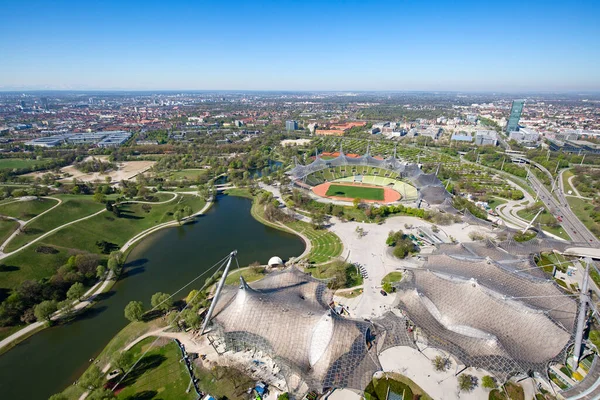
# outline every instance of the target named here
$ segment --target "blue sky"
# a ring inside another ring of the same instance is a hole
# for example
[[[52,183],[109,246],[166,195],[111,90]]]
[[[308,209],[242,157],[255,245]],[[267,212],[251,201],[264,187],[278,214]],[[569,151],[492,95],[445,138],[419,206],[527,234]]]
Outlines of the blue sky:
[[[81,1],[18,1],[0,0],[0,90],[42,89],[239,90],[335,90],[585,91],[600,91],[600,1],[439,1],[435,0],[355,1],[176,1]]]

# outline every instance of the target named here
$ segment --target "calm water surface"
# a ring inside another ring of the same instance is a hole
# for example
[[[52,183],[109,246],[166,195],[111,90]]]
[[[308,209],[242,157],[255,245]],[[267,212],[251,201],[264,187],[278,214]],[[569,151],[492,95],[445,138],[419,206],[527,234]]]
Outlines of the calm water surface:
[[[250,213],[251,202],[246,199],[221,195],[216,204],[193,224],[162,230],[148,237],[133,250],[129,257],[125,277],[118,282],[104,299],[88,310],[86,314],[72,323],[47,329],[35,335],[0,357],[0,399],[45,399],[69,385],[87,368],[89,359],[97,356],[115,334],[121,330],[128,322],[123,315],[124,306],[131,300],[142,300],[148,308],[150,297],[157,291],[172,293],[237,248],[241,267],[258,260],[265,265],[271,256],[278,255],[284,259],[301,254],[305,246],[300,238],[265,226],[254,220]],[[204,283],[204,276],[182,293],[182,298],[193,288],[198,288]]]

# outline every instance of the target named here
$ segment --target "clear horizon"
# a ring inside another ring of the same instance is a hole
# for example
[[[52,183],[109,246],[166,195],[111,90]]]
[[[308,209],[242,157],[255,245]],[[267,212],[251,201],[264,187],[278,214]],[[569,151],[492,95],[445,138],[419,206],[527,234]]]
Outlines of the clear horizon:
[[[108,2],[96,4],[67,0],[55,3],[34,0],[29,2],[13,2],[2,5],[5,17],[0,30],[0,54],[4,55],[0,68],[0,91],[74,90],[79,91],[269,91],[439,92],[558,93],[600,91],[600,26],[595,19],[600,13],[600,4],[592,1],[557,2],[536,0],[526,3],[511,1],[489,4],[470,0],[451,5],[441,0],[424,3],[413,1],[380,1],[367,4],[359,1],[245,2],[201,3],[190,1],[177,1],[171,4],[150,1]]]

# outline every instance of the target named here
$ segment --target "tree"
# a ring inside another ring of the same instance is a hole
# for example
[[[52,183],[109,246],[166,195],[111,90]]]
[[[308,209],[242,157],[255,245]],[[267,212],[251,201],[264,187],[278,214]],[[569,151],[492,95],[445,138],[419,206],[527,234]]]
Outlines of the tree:
[[[289,394],[290,393],[286,392],[281,394],[277,397],[277,400],[289,400]]]
[[[85,288],[83,284],[80,282],[76,282],[71,286],[67,292],[67,298],[70,300],[81,300],[81,299],[85,292]]]
[[[124,310],[124,314],[126,318],[132,322],[141,320],[144,313],[144,308],[142,302],[138,301],[130,301],[126,306]]]
[[[57,302],[53,300],[47,300],[42,302],[35,306],[34,310],[34,314],[38,321],[45,320],[50,321],[52,314],[57,311]]]
[[[67,399],[69,398],[61,393],[57,393],[59,394],[55,394],[51,396],[50,396],[48,400],[69,400]]]
[[[193,211],[191,207],[189,206],[185,206],[183,210],[185,214],[189,217],[193,214]]]
[[[392,285],[388,282],[385,282],[382,286],[382,288],[385,292],[390,293],[392,293],[393,289]]]
[[[124,373],[128,369],[133,365],[134,361],[133,353],[129,351],[122,352],[118,352],[113,355],[112,360],[112,366],[122,370]]]
[[[177,210],[173,215],[175,219],[178,223],[180,225],[181,225],[182,215],[181,211],[179,210]]]
[[[151,304],[153,308],[153,309],[157,309],[161,310],[165,312],[169,310],[173,305],[173,301],[168,294],[160,292],[156,292],[152,297],[151,300]]]
[[[89,390],[93,390],[101,386],[103,381],[103,374],[97,365],[93,364],[84,372],[79,381],[79,385],[83,388]]]
[[[354,198],[353,200],[353,204],[354,208],[359,208],[361,201],[361,199],[359,198]]]
[[[196,309],[191,309],[187,308],[183,313],[182,316],[187,326],[193,329],[197,329],[200,327],[201,323],[201,318]]]
[[[461,374],[458,378],[459,391],[471,392],[477,385],[477,378],[472,375],[466,374]]]
[[[206,296],[204,293],[194,289],[194,290],[190,291],[190,292],[186,298],[186,302],[189,306],[193,306],[198,304],[205,300]]]
[[[106,201],[106,197],[102,192],[98,192],[94,194],[94,199],[96,202],[103,203]]]
[[[62,301],[57,304],[57,307],[62,313],[69,314],[74,310],[74,306],[72,300],[67,299],[67,300]]]
[[[326,218],[325,214],[322,210],[318,210],[312,214],[311,220],[316,230],[321,228],[325,222]]]
[[[439,372],[440,372],[444,371],[448,369],[450,365],[449,359],[440,355],[438,355],[434,358],[433,363],[434,369]]]
[[[106,271],[106,267],[105,267],[102,265],[98,265],[96,269],[96,276],[99,280],[100,279],[105,275]]]
[[[497,386],[496,382],[494,378],[488,375],[487,375],[482,378],[482,387],[486,388],[487,389],[495,389]]]
[[[107,265],[108,265],[108,269],[112,271],[114,275],[119,275],[121,271],[121,268],[117,260],[113,258],[109,258]]]

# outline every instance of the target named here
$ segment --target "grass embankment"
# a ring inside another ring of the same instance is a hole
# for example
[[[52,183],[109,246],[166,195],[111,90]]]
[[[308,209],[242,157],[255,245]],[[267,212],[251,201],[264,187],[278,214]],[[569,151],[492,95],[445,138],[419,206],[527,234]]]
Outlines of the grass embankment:
[[[517,211],[517,215],[521,218],[527,221],[531,221],[537,214],[542,207],[544,211],[537,217],[534,225],[540,224],[543,230],[566,240],[570,240],[570,236],[568,234],[559,224],[558,220],[547,210],[542,202],[537,202],[526,208]]]
[[[54,196],[61,199],[62,203],[53,210],[25,226],[24,231],[18,235],[6,246],[5,251],[10,252],[19,248],[45,233],[64,224],[84,217],[92,214],[105,208],[105,205],[94,201],[93,196],[75,195],[59,195]]]
[[[331,196],[349,198],[358,198],[366,200],[384,200],[384,190],[381,188],[361,187],[359,186],[343,185],[331,184],[328,189],[326,193],[327,196]]]
[[[408,378],[402,375],[394,373],[385,373],[385,377],[381,379],[373,379],[366,388],[364,394],[366,400],[384,400],[388,398],[388,388],[390,393],[395,393],[405,399],[412,399],[416,396],[422,400],[431,400],[431,397],[422,389],[418,385]]]
[[[301,221],[297,221],[284,224],[295,231],[302,233],[311,241],[311,249],[307,257],[310,263],[318,264],[328,262],[340,256],[343,249],[343,245],[339,237],[333,233],[323,229],[315,230],[311,224]]]
[[[0,215],[3,215],[16,218],[25,221],[31,219],[54,206],[57,204],[57,200],[42,198],[38,198],[34,200],[24,201],[13,201],[9,203],[0,205]]]
[[[254,197],[247,188],[232,188],[224,191],[224,195],[225,194],[233,196],[242,197],[250,199],[254,199]]]
[[[567,199],[571,209],[575,215],[579,218],[584,225],[598,237],[600,237],[596,232],[600,232],[600,223],[595,221],[592,217],[592,213],[594,212],[594,205],[588,200],[572,197],[568,196]]]
[[[251,267],[239,269],[235,270],[228,274],[225,283],[229,285],[238,285],[240,276],[243,276],[246,282],[248,283],[260,280],[266,275],[266,268],[258,266],[256,267]]]
[[[148,351],[120,385],[126,386],[117,394],[117,399],[149,399],[159,397],[164,400],[196,399],[197,395],[193,389],[188,393],[186,392],[190,379],[186,364],[180,361],[182,356],[178,345],[172,340],[161,346],[156,345],[149,349],[155,338],[149,337],[134,346],[130,351],[133,355],[133,359],[137,360],[147,349]]]
[[[388,283],[390,284],[395,283],[401,281],[402,277],[403,276],[401,272],[392,272],[388,274],[382,279],[382,284]]]

